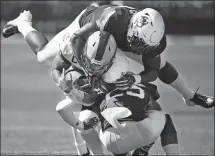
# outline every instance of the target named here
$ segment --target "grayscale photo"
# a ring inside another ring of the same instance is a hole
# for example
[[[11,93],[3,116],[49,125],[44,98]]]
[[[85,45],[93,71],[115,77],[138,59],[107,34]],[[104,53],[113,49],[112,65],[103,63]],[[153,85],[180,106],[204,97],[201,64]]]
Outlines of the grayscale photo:
[[[165,156],[190,155],[214,155],[214,108],[215,104],[214,97],[214,1],[149,1],[113,1],[109,0],[103,1],[56,1],[9,1],[3,0],[1,4],[1,155],[32,155],[105,156],[148,156],[161,155]]]

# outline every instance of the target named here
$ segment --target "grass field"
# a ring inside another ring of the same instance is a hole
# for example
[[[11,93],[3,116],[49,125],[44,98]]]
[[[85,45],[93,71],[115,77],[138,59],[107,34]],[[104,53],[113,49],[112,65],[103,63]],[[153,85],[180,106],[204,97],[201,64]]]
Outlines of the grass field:
[[[34,55],[30,50],[21,37],[15,36],[10,39],[2,40],[1,45],[1,154],[64,154],[76,154],[76,150],[74,145],[73,138],[70,128],[60,117],[55,111],[56,104],[63,98],[62,94],[52,81],[49,69],[38,63],[37,62]],[[210,155],[214,154],[214,109],[207,110],[199,107],[191,108],[185,105],[177,92],[158,81],[157,82],[161,96],[160,102],[165,111],[171,114],[178,131],[179,141],[182,154],[203,155]],[[210,95],[214,95],[214,48],[213,44],[195,44],[184,37],[180,37],[178,44],[172,44],[167,47],[165,54],[171,63],[172,62],[185,77],[191,88],[196,89],[200,85],[200,92]],[[163,150],[160,146],[160,141],[158,140],[152,149],[150,154],[163,154]],[[213,37],[209,37],[209,41],[213,43]],[[207,41],[204,37],[202,41]]]

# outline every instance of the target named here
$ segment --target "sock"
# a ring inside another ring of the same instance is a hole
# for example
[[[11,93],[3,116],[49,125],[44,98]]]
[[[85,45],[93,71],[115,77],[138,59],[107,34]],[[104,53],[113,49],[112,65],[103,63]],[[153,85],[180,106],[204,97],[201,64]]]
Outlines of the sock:
[[[19,24],[18,28],[20,32],[24,37],[26,41],[34,53],[37,55],[38,52],[42,50],[45,46],[47,43],[48,45],[48,40],[43,34],[39,32],[31,26],[29,22],[21,22],[23,23]]]
[[[187,84],[184,80],[182,76],[178,75],[177,79],[173,82],[170,84],[169,85],[175,89],[181,94],[184,96],[182,97],[187,97],[188,99],[192,99],[194,95],[194,92],[189,88]]]
[[[37,30],[33,28],[29,22],[26,22],[25,21],[21,22],[18,26],[18,28],[19,32],[24,36],[24,39],[28,33],[32,31],[37,31]]]
[[[166,63],[164,67],[160,69],[159,74],[159,79],[164,83],[169,85],[175,89],[181,94],[185,97],[190,99],[192,98],[194,94],[190,88],[189,88],[187,84],[184,80],[183,78],[177,70],[171,63],[167,62]]]
[[[179,145],[177,144],[169,144],[165,146],[163,146],[164,152],[165,152],[167,156],[175,156],[180,155],[179,149]]]
[[[78,131],[78,130],[73,128],[74,127],[71,127],[73,132],[73,135],[76,148],[79,155],[82,155],[87,153],[88,151],[83,139],[81,135]]]

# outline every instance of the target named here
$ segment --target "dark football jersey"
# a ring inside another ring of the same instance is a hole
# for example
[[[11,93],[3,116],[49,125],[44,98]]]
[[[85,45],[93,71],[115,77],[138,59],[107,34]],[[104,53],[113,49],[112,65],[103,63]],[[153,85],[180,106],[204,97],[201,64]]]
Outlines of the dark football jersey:
[[[131,7],[123,6],[105,5],[100,7],[88,6],[86,10],[79,20],[79,23],[81,27],[90,22],[100,21],[100,30],[102,30],[107,31],[113,35],[116,41],[117,45],[121,50],[129,52],[137,53],[139,53],[135,51],[138,50],[134,48],[127,42],[127,38],[126,36],[129,23],[132,16],[134,14],[140,10]],[[144,55],[145,58],[149,57],[150,58],[154,57],[161,54],[164,50],[166,47],[166,38],[165,34],[163,38],[161,41],[160,45],[156,47],[147,48],[146,52]]]
[[[128,25],[131,17],[137,10],[133,8],[128,7],[124,7],[111,5],[103,5],[105,6],[97,7],[91,6],[87,7],[86,11],[85,12],[81,17],[79,21],[79,23],[81,27],[88,23],[89,22],[100,20],[100,30],[102,30],[107,31],[113,35],[119,48],[123,50],[124,51],[129,51],[126,41],[126,37]]]
[[[129,116],[124,118],[118,119],[119,122],[132,121],[140,121],[148,117],[147,111],[152,110],[161,110],[160,106],[156,101],[151,99],[152,96],[150,91],[147,88],[143,87],[139,87],[137,88],[133,88],[127,91],[114,90],[104,97],[104,95],[99,97],[95,103],[91,106],[90,110],[94,111],[99,117],[101,122],[101,126],[103,131],[110,127],[112,127],[110,123],[102,116],[100,112],[104,111],[106,109],[116,107],[124,107],[128,108],[131,112],[132,114]],[[107,101],[106,96],[107,96],[111,98],[112,99],[107,102],[102,102],[105,98]]]

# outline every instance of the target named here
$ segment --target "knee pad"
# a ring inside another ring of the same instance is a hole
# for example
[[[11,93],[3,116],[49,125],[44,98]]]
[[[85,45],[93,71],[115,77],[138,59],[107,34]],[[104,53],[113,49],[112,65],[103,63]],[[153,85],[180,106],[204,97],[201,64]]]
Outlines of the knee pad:
[[[162,146],[165,146],[171,144],[178,144],[178,141],[177,132],[173,123],[171,116],[169,114],[165,114],[166,118],[166,122],[163,130],[161,134],[161,142]]]
[[[90,110],[82,110],[79,115],[79,120],[82,122],[87,122],[91,119],[93,118],[97,118],[99,121],[99,118],[97,114]],[[98,126],[96,125],[93,129],[85,130],[81,130],[81,134],[84,134],[89,133],[93,131],[94,131],[94,129]]]
[[[159,74],[159,79],[163,82],[167,84],[170,84],[176,80],[179,74],[178,73],[174,66],[170,63],[168,62],[167,61],[164,67],[160,69]]]
[[[68,98],[65,99],[58,103],[56,107],[56,111],[58,112],[63,110],[70,106],[72,104],[72,100]]]

